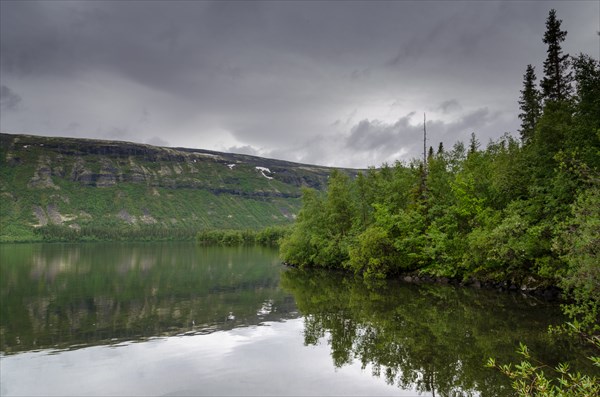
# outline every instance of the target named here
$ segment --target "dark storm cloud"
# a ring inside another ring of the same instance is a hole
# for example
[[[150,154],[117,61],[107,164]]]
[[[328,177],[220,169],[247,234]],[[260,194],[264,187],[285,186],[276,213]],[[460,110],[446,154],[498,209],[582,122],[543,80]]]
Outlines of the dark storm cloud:
[[[432,132],[449,142],[464,138],[462,130],[477,131],[482,142],[517,128],[518,94],[526,64],[541,64],[546,54],[541,39],[548,10],[554,7],[569,33],[565,47],[568,53],[587,52],[597,57],[599,5],[595,2],[506,2],[438,1],[365,2],[151,1],[0,1],[0,67],[2,83],[10,93],[27,99],[28,118],[3,114],[1,130],[107,138],[120,134],[123,139],[216,149],[236,148],[244,152],[333,165],[372,166],[395,157],[405,159],[418,155],[416,115],[428,112]]]

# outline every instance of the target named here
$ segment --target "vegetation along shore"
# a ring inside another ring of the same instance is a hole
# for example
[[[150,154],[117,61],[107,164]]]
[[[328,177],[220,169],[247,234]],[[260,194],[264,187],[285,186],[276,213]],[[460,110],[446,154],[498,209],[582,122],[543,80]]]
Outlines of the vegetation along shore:
[[[281,243],[281,255],[285,262],[304,268],[344,269],[371,280],[415,274],[419,277],[445,278],[527,288],[561,287],[569,301],[563,308],[571,320],[563,329],[576,333],[600,349],[600,62],[586,54],[571,56],[562,52],[561,43],[567,38],[553,9],[549,14],[543,41],[548,47],[539,87],[534,67],[527,64],[519,103],[521,111],[520,140],[508,134],[483,147],[474,133],[468,143],[458,142],[451,148],[430,147],[423,159],[371,169],[353,179],[340,172],[332,172],[325,195],[314,189],[304,189],[301,209],[292,231]],[[559,381],[547,383],[541,368],[531,364],[515,369],[499,367],[515,381],[515,388],[524,395],[596,395],[600,392],[595,379],[573,375],[563,368],[558,371]],[[519,352],[529,360],[530,354],[525,347]],[[600,358],[592,357],[597,366]]]

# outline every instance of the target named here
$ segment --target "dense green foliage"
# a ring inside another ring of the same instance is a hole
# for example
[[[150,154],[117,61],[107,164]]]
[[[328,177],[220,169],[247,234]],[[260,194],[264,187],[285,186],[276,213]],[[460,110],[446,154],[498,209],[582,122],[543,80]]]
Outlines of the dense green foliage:
[[[525,88],[537,93],[527,100],[538,103],[543,111],[528,128],[534,128],[531,137],[520,142],[508,134],[482,148],[474,134],[468,146],[458,141],[449,152],[441,146],[435,154],[432,149],[426,163],[416,160],[408,164],[383,165],[380,169],[372,169],[352,180],[340,172],[332,171],[326,195],[306,188],[303,197],[303,204],[293,231],[282,243],[281,252],[284,260],[294,265],[347,269],[368,277],[386,277],[408,272],[418,272],[435,276],[509,282],[524,288],[560,283],[565,287],[584,288],[574,284],[582,271],[594,281],[585,287],[587,296],[598,294],[597,275],[598,252],[597,213],[587,216],[598,204],[597,194],[600,182],[600,63],[586,55],[573,58],[572,70],[559,69],[562,74],[573,72],[575,78],[574,95],[562,99],[561,94],[541,96],[531,86],[533,76],[526,77]],[[556,76],[556,68],[550,68],[544,81]],[[555,32],[559,44],[565,35]],[[561,23],[554,21],[552,29],[559,29]],[[553,53],[560,53],[560,45]]]
[[[466,151],[462,143],[457,143],[451,152],[438,152],[427,161],[426,191],[421,191],[421,167],[414,163],[407,166],[399,163],[372,170],[354,180],[336,172],[332,172],[327,195],[308,189],[304,191],[303,204],[291,234],[283,241],[281,251],[284,261],[295,265],[348,269],[368,277],[386,277],[416,271],[439,277],[470,278],[493,281],[507,280],[516,285],[530,287],[557,283],[563,275],[576,274],[584,263],[597,264],[597,218],[580,214],[592,211],[597,202],[599,160],[589,152],[600,150],[599,137],[591,131],[585,147],[567,145],[566,139],[560,140],[558,148],[548,148],[541,137],[525,147],[509,135],[489,144],[485,150]],[[543,114],[540,127],[562,128],[553,120],[563,115]],[[577,236],[575,231],[585,235],[588,248],[568,242]],[[578,261],[583,254],[587,262]],[[573,117],[569,115],[569,123],[574,124]]]
[[[571,320],[566,327],[588,338],[597,346],[600,325],[600,62],[584,54],[574,57],[563,55],[560,45],[566,36],[553,9],[548,18],[544,43],[548,44],[548,57],[544,64],[541,94],[533,85],[535,78],[532,67],[528,67],[521,98],[522,140],[517,140],[507,134],[482,149],[474,135],[467,147],[458,141],[451,150],[431,150],[426,162],[415,160],[408,164],[384,165],[352,180],[334,171],[330,178],[328,195],[305,190],[302,207],[292,233],[282,242],[281,253],[284,260],[300,267],[324,267],[350,270],[368,279],[392,277],[405,273],[416,273],[463,280],[475,279],[530,290],[552,285],[560,286],[570,300],[563,308]],[[544,376],[532,366],[515,376]]]

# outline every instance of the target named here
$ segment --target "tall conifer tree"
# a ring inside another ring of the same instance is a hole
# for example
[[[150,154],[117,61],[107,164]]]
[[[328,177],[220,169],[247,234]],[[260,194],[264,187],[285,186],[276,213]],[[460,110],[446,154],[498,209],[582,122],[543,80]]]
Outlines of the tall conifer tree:
[[[569,55],[562,53],[561,43],[566,39],[567,31],[560,30],[562,21],[556,18],[556,10],[552,9],[549,13],[546,23],[546,31],[543,38],[543,42],[548,45],[547,53],[547,57],[543,64],[544,68],[544,77],[541,82],[542,93],[545,100],[561,101],[568,98],[571,90],[570,81],[571,83],[571,74],[569,70]]]
[[[528,143],[533,138],[536,124],[541,114],[540,93],[535,85],[536,79],[535,70],[533,66],[529,64],[524,75],[523,88],[519,102],[521,112],[518,117],[521,119],[521,126],[520,130],[521,140],[524,144]]]
[[[480,143],[476,136],[475,132],[472,132],[469,144],[469,154],[477,152],[480,146]]]

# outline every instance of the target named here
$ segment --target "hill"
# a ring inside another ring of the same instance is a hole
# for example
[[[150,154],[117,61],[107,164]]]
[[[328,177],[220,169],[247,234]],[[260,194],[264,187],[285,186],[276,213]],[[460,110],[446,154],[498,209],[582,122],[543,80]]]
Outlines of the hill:
[[[19,241],[63,239],[172,239],[189,238],[201,229],[253,229],[292,222],[300,205],[301,188],[305,186],[321,190],[325,188],[331,168],[237,154],[196,149],[159,147],[127,142],[4,134],[0,134],[0,241]],[[344,170],[349,174],[356,174],[358,170]]]

